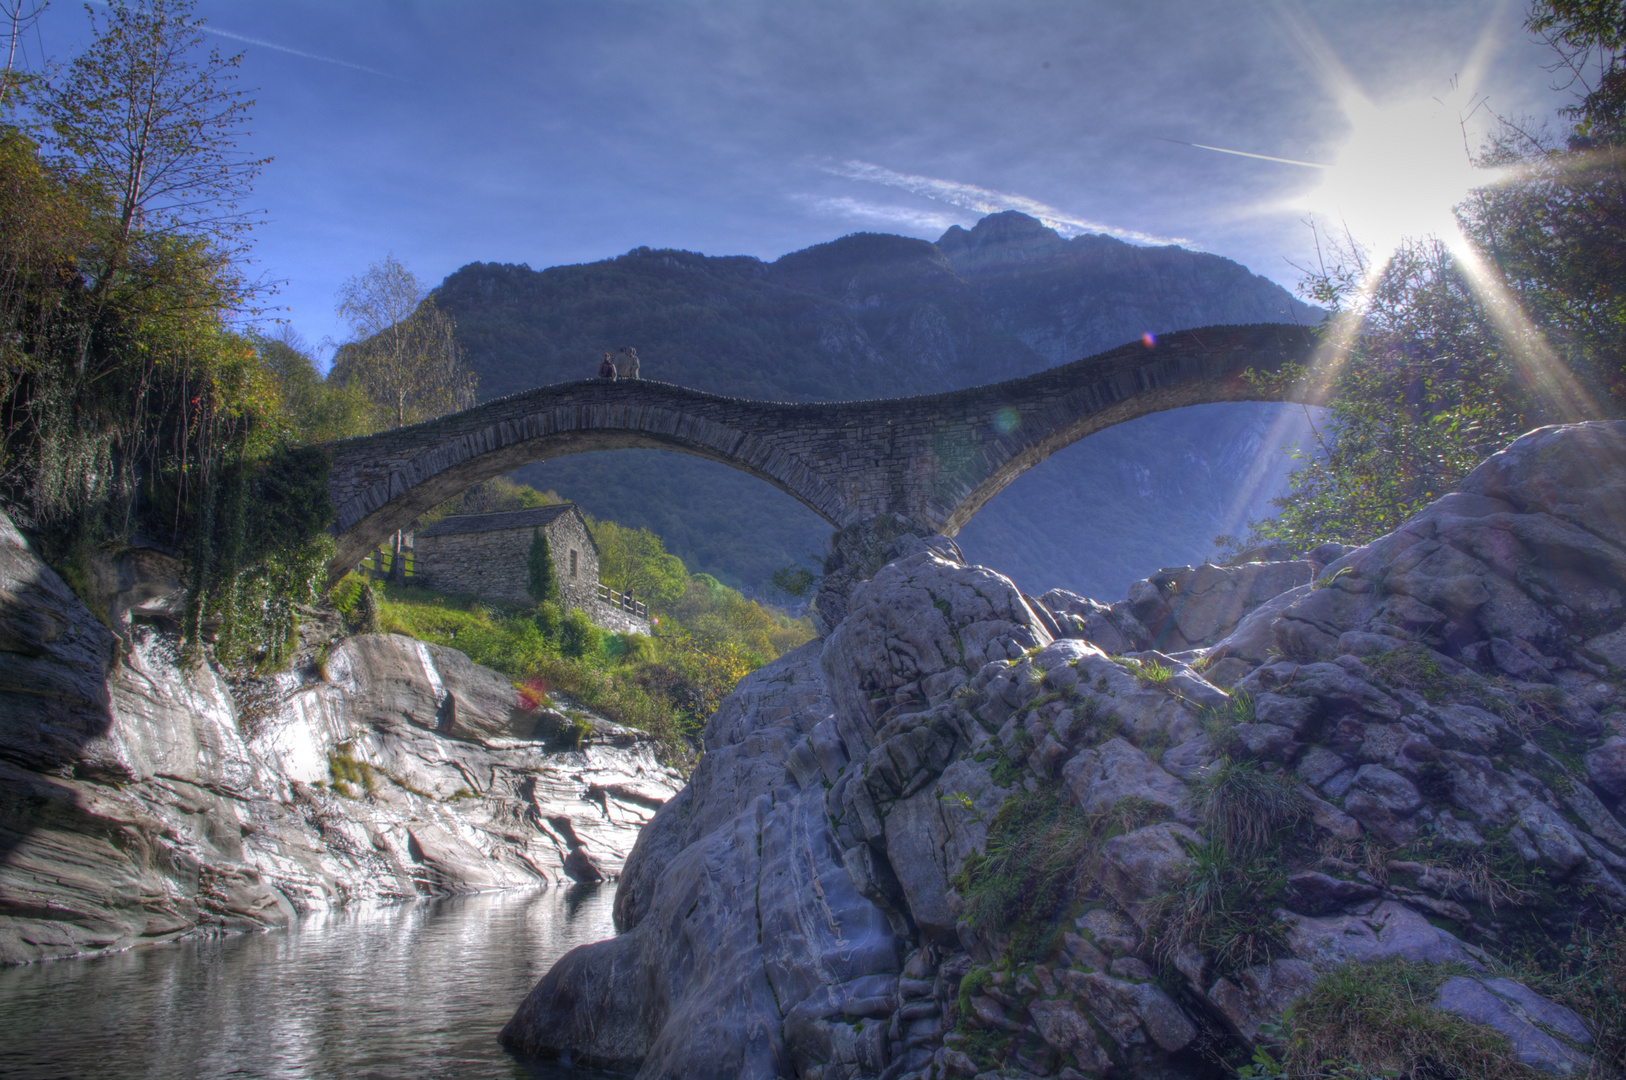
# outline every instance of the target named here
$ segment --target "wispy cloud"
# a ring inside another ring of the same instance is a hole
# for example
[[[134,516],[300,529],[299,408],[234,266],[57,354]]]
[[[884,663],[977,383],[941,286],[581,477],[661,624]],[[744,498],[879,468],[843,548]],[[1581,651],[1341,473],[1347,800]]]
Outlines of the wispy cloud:
[[[824,171],[850,179],[881,184],[984,214],[1014,210],[1030,215],[1068,238],[1085,233],[1105,234],[1130,242],[1153,245],[1190,244],[1186,239],[1157,236],[1076,217],[1034,199],[951,180],[901,173],[868,162],[850,160],[823,167]]]
[[[793,199],[803,203],[816,214],[858,221],[879,223],[921,231],[944,232],[952,225],[968,223],[961,215],[865,202],[849,197],[819,197],[807,195],[794,195]]]
[[[387,78],[395,78],[387,73],[359,64],[278,44],[254,37],[224,30],[209,25],[201,28],[206,33],[231,40],[262,47],[304,58],[336,65]]]

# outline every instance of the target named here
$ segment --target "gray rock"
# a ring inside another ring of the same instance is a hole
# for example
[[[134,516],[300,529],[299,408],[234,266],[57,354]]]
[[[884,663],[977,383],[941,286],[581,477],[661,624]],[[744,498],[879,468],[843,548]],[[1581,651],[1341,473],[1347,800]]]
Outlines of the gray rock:
[[[1601,421],[1542,428],[1529,432],[1473,470],[1460,487],[1461,492],[1503,500],[1524,513],[1539,512],[1553,515],[1599,536],[1626,537],[1626,424],[1619,421]]]
[[[1561,815],[1543,802],[1532,801],[1522,809],[1508,836],[1527,862],[1540,864],[1564,876],[1588,859],[1587,852],[1579,837]]]
[[[1508,1039],[1517,1060],[1535,1069],[1561,1076],[1587,1072],[1592,1064],[1589,1057],[1554,1037],[1545,1027],[1581,1044],[1590,1044],[1591,1036],[1573,1013],[1539,997],[1520,984],[1505,978],[1483,980],[1457,975],[1442,984],[1434,1006],[1472,1022],[1492,1027]]]
[[[1186,795],[1185,785],[1153,762],[1139,749],[1121,738],[1113,738],[1100,746],[1082,751],[1063,766],[1062,775],[1072,800],[1086,814],[1103,814],[1125,798],[1137,798],[1166,807],[1172,811],[1182,810]]]
[[[1300,959],[1285,958],[1243,969],[1215,981],[1206,993],[1207,998],[1249,1044],[1258,1044],[1264,1024],[1276,1021],[1289,1006],[1311,988],[1317,976],[1315,969]]]
[[[1038,599],[1068,628],[1066,635],[1088,641],[1110,654],[1122,654],[1146,648],[1150,645],[1150,634],[1131,613],[1127,604],[1109,606],[1062,589],[1052,589]]]
[[[1356,773],[1344,803],[1344,810],[1367,828],[1389,843],[1399,845],[1410,841],[1417,834],[1417,826],[1410,819],[1422,805],[1422,797],[1409,779],[1381,765],[1363,765]]]
[[[1626,627],[1593,637],[1582,647],[1586,655],[1612,668],[1626,669]]]
[[[1289,875],[1284,895],[1285,900],[1293,910],[1310,915],[1327,915],[1378,898],[1382,891],[1375,886],[1361,881],[1338,879],[1318,871],[1305,871]]]
[[[1458,938],[1430,924],[1425,917],[1401,903],[1386,900],[1367,915],[1309,917],[1286,911],[1278,912],[1287,926],[1286,941],[1293,955],[1322,971],[1347,963],[1367,963],[1396,958],[1418,963],[1464,962],[1477,967],[1477,958]]]
[[[1323,662],[1304,664],[1282,662],[1259,667],[1236,687],[1257,697],[1269,692],[1315,698],[1326,712],[1336,714],[1353,712],[1379,720],[1397,720],[1403,713],[1403,708],[1394,698],[1359,678],[1351,675],[1336,664]]]
[[[1089,934],[1097,945],[1115,955],[1135,953],[1139,948],[1141,940],[1140,932],[1133,922],[1114,911],[1104,908],[1093,908],[1078,918],[1077,923],[1079,929]]]
[[[1258,723],[1286,728],[1294,736],[1304,731],[1318,714],[1318,701],[1312,697],[1288,696],[1268,692],[1259,695],[1255,702],[1255,716]]]
[[[1070,1000],[1042,1000],[1033,1002],[1028,1009],[1034,1027],[1045,1042],[1059,1052],[1074,1054],[1083,1067],[1100,1070],[1111,1066],[1111,1060],[1099,1046],[1094,1029],[1086,1015]]]
[[[1130,608],[1160,648],[1180,649],[1215,643],[1230,632],[1255,608],[1287,591],[1309,583],[1313,568],[1304,561],[1254,562],[1223,567],[1210,564],[1161,571],[1155,576],[1130,586]]]
[[[1152,901],[1182,883],[1193,862],[1187,852],[1188,846],[1202,844],[1202,837],[1185,824],[1165,822],[1148,826],[1108,840],[1103,847],[1103,885],[1144,931],[1152,924]]]
[[[1545,683],[1553,681],[1550,671],[1510,643],[1499,638],[1494,638],[1489,642],[1491,659],[1502,672],[1520,681]]]
[[[627,962],[640,974],[627,1012],[613,1015],[637,1030],[605,1034],[602,1018],[552,1005],[561,983],[573,969],[556,967],[538,984],[504,1032],[504,1044],[529,1053],[571,1052],[591,1059],[599,1042],[645,1046],[642,1074],[700,1076],[774,1075],[779,1062],[825,1054],[870,1067],[886,1052],[885,1022],[832,1018],[830,1007],[876,1011],[874,988],[901,969],[904,950],[884,910],[858,893],[831,832],[822,785],[800,790],[785,783],[784,758],[833,711],[818,675],[818,646],[789,654],[750,676],[735,704],[716,713],[706,728],[709,751],[684,794],[666,805],[640,838],[626,869],[626,881],[642,884],[617,910],[621,936],[577,950],[579,964],[609,967]],[[798,1024],[781,1023],[794,1011]]]
[[[1573,783],[1563,795],[1564,802],[1583,821],[1593,836],[1626,855],[1626,829],[1587,786]]]
[[[1274,630],[1284,611],[1313,590],[1307,583],[1266,601],[1240,621],[1236,627],[1208,651],[1208,656],[1214,663],[1235,659],[1255,665],[1264,663],[1271,658],[1277,647],[1277,641]]]
[[[1090,1014],[1122,1049],[1150,1041],[1165,1052],[1177,1051],[1188,1045],[1197,1036],[1197,1028],[1174,1003],[1162,989],[1152,983],[1126,982],[1100,973],[1065,970],[1058,974],[1059,980],[1085,1003]]]
[[[1588,778],[1595,786],[1617,800],[1626,800],[1626,737],[1615,735],[1608,738],[1599,746],[1588,752],[1585,756]]]

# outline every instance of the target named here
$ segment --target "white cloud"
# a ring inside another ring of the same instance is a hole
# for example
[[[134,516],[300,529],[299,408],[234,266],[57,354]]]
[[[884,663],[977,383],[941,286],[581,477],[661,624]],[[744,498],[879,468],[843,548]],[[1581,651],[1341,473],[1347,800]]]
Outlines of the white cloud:
[[[956,224],[968,224],[964,215],[959,215],[865,202],[849,197],[818,197],[806,195],[794,195],[793,199],[806,205],[816,214],[864,222],[871,222],[906,228],[915,231],[941,233]]]
[[[823,166],[824,171],[847,178],[899,188],[914,194],[985,214],[1014,210],[1030,215],[1067,238],[1086,233],[1099,233],[1136,243],[1152,245],[1189,244],[1184,238],[1160,237],[1134,230],[1123,229],[1073,216],[1033,199],[955,181],[897,172],[875,164],[849,159],[837,165]]]

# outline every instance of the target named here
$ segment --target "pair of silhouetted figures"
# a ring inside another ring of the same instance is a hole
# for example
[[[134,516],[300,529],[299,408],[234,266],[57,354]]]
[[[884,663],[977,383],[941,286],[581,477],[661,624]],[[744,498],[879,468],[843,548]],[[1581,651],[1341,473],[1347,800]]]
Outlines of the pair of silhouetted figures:
[[[613,361],[610,353],[606,352],[598,371],[598,376],[603,379],[614,380],[618,378],[635,379],[640,378],[640,363],[635,348],[626,345],[619,350],[620,362]]]

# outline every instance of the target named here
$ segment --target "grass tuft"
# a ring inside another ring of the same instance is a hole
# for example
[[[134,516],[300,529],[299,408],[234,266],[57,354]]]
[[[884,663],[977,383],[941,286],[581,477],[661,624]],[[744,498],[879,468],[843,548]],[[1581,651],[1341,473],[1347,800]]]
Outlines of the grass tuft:
[[[1457,966],[1416,964],[1396,959],[1366,965],[1352,964],[1323,974],[1311,990],[1287,1010],[1282,1023],[1283,1043],[1269,1069],[1259,1060],[1241,1075],[1296,1080],[1340,1078],[1396,1077],[1408,1080],[1532,1080],[1543,1075],[1518,1062],[1505,1038],[1493,1029],[1472,1023],[1432,1007],[1439,988],[1450,977],[1466,972]]]
[[[1274,841],[1280,833],[1297,825],[1307,815],[1307,807],[1293,780],[1281,772],[1264,772],[1256,763],[1223,757],[1209,766],[1199,775],[1190,796],[1191,805],[1209,837],[1243,853],[1258,851]]]

